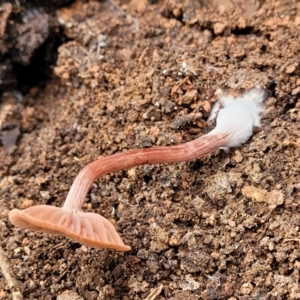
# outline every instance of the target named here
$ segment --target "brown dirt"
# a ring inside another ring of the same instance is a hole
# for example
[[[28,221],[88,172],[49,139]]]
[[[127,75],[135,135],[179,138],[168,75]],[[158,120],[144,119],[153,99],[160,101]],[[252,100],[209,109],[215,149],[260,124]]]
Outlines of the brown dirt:
[[[33,87],[21,102],[17,93],[6,92],[2,94],[0,118],[2,146],[0,150],[0,202],[1,242],[24,299],[72,299],[269,299],[300,299],[299,277],[300,263],[299,232],[300,170],[300,69],[299,65],[300,43],[300,3],[296,1],[217,0],[211,1],[174,0],[156,1],[136,0],[108,1],[77,1],[73,6],[57,9],[57,16],[68,40],[60,46],[54,73],[58,78],[47,81],[45,88]],[[61,205],[75,176],[85,164],[102,156],[129,149],[182,143],[191,140],[208,131],[206,121],[212,104],[222,92],[235,94],[259,85],[268,92],[266,113],[261,126],[247,144],[228,153],[220,151],[202,159],[174,165],[148,165],[108,175],[94,183],[83,210],[98,212],[114,222],[125,243],[133,248],[127,253],[89,249],[64,238],[39,234],[14,228],[7,219],[8,211],[15,207],[20,208],[35,204]],[[0,299],[12,299],[12,292],[4,278],[0,276]],[[75,292],[69,298],[61,294]]]

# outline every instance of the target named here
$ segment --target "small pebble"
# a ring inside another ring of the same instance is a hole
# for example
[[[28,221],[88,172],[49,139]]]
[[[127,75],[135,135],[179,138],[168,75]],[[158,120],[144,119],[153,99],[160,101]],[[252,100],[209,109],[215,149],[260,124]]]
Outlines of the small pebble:
[[[232,227],[236,227],[236,222],[232,220],[229,220],[228,223],[229,226]]]
[[[32,206],[33,204],[33,200],[25,199],[22,203],[22,209],[25,209]]]
[[[243,161],[243,157],[240,151],[236,150],[235,153],[234,157],[232,158],[234,159],[236,163],[241,163]]]
[[[49,200],[50,199],[50,195],[49,191],[40,191],[40,193],[41,197],[45,200]]]

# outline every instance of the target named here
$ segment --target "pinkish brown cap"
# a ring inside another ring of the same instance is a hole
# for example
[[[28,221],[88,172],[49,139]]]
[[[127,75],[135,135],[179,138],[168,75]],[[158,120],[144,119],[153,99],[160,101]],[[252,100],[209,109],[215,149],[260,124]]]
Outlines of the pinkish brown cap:
[[[98,214],[92,213],[85,213],[81,211],[72,211],[62,208],[45,205],[38,205],[22,210],[14,209],[9,212],[9,219],[11,223],[17,227],[36,231],[40,232],[60,235],[68,237],[84,245],[95,248],[106,248],[121,251],[129,251],[131,248],[125,245],[112,224],[105,218]]]

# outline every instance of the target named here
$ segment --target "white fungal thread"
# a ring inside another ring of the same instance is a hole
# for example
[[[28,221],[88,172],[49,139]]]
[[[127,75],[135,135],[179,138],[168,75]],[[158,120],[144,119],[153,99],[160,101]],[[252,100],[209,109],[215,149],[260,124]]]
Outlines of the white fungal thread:
[[[218,101],[214,106],[209,117],[209,121],[216,119],[216,127],[209,134],[222,133],[226,132],[229,133],[229,138],[225,146],[226,147],[237,147],[246,142],[250,138],[253,133],[253,128],[260,125],[260,119],[264,111],[264,107],[263,103],[265,98],[265,94],[263,90],[259,89],[251,89],[244,94],[243,96],[235,98],[229,95],[220,97]]]

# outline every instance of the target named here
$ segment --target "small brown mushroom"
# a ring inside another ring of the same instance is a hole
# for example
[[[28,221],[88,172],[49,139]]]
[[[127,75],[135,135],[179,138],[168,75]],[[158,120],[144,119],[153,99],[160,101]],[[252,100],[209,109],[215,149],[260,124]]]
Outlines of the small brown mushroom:
[[[59,208],[45,205],[34,206],[21,211],[16,209],[12,210],[9,214],[10,222],[18,227],[48,233],[64,235],[85,245],[97,248],[108,248],[126,252],[132,248],[124,244],[112,224],[106,219],[98,214],[81,212],[81,208],[88,192],[94,181],[101,176],[109,173],[145,164],[168,163],[178,163],[201,157],[221,147],[236,147],[247,141],[253,133],[253,126],[258,126],[261,114],[263,110],[262,103],[264,96],[263,91],[253,89],[240,98],[234,99],[230,96],[222,97],[211,115],[217,117],[216,126],[211,132],[192,141],[179,145],[131,150],[102,158],[90,163],[82,169],[73,182],[63,207]]]

